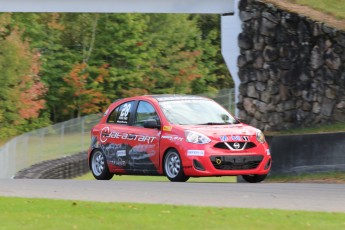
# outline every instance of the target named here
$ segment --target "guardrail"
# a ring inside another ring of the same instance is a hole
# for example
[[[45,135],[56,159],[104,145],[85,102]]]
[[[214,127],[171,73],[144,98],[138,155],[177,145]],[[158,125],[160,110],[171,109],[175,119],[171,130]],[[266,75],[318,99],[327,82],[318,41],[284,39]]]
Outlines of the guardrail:
[[[337,133],[305,134],[306,135],[286,135],[267,137],[266,138],[270,146],[272,157],[272,164],[271,175],[297,175],[305,173],[337,172],[345,172],[345,132],[339,132]]]

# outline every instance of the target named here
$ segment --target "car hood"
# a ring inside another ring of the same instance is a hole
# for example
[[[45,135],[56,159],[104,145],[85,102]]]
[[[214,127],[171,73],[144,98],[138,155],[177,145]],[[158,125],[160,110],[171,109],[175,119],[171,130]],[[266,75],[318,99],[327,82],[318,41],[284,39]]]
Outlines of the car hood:
[[[258,129],[248,125],[242,124],[236,124],[232,125],[198,125],[185,127],[185,129],[192,130],[199,132],[211,137],[218,137],[222,135],[244,135],[249,136],[256,135],[256,133]]]

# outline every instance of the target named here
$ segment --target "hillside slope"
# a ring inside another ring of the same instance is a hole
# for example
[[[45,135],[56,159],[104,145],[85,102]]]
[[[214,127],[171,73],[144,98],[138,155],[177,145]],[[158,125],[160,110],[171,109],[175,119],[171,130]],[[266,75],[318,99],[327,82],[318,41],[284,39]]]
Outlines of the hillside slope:
[[[337,28],[337,29],[345,31],[345,20],[343,19],[338,19],[335,17],[329,14],[314,9],[308,6],[304,5],[300,5],[293,3],[291,3],[295,1],[289,0],[264,0],[261,2],[271,3],[278,7],[279,8],[302,15],[304,15],[316,21],[322,22],[331,27]],[[345,17],[345,11],[344,13],[344,19]],[[340,2],[339,4],[344,4]]]

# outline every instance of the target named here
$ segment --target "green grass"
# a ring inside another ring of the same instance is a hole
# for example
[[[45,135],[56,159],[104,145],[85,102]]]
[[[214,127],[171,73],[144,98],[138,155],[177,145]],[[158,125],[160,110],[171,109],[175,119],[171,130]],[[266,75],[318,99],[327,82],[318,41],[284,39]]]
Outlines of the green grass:
[[[338,19],[345,19],[345,0],[289,0],[290,2],[295,3],[301,5],[305,5],[316,10],[329,14],[333,16]]]
[[[305,183],[308,182],[329,183],[345,183],[345,172],[327,172],[323,173],[314,173],[310,174],[306,173],[298,175],[285,175],[269,176],[266,180],[266,182],[285,182],[301,182]]]
[[[81,135],[80,133],[70,133],[62,136],[58,134],[54,135],[47,135],[43,137],[39,137],[38,135],[32,135],[26,139],[18,139],[16,143],[16,148],[17,152],[21,153],[22,155],[29,164],[33,164],[39,162],[59,158],[63,156],[70,155],[78,153],[87,149],[90,143],[90,135],[88,134]]]
[[[316,125],[312,127],[302,128],[298,128],[285,130],[277,131],[269,131],[265,132],[265,135],[277,135],[296,134],[305,134],[324,133],[343,132],[345,132],[345,123],[335,123],[333,124],[320,125]]]
[[[204,207],[183,206],[169,205],[157,205],[122,203],[107,203],[40,199],[18,198],[8,198],[0,197],[0,229],[10,230],[15,229],[35,230],[40,229],[137,229],[145,230],[150,229],[244,229],[248,230],[255,229],[264,229],[268,230],[273,229],[287,230],[294,229],[320,229],[324,230],[328,229],[332,230],[345,228],[345,213],[308,212],[302,211],[288,211],[280,210]]]
[[[27,148],[28,155],[33,155],[38,153],[36,152],[42,152],[42,159],[47,160],[59,157],[64,155],[73,154],[77,153],[83,150],[83,146],[88,147],[90,143],[90,135],[86,134],[82,135],[79,133],[72,133],[70,134],[65,134],[64,136],[58,135],[45,136],[42,141],[40,137],[34,136],[30,137]]]
[[[328,172],[324,173],[318,173],[295,175],[269,175],[263,183],[274,183],[299,182],[304,183],[308,182],[329,183],[345,183],[345,172]],[[169,180],[164,176],[140,176],[125,175],[121,176],[114,176],[112,180],[119,181],[138,181],[159,182],[168,182]],[[227,176],[223,177],[209,177],[189,178],[188,183],[198,182],[201,183],[236,183],[238,177],[232,176]],[[84,174],[86,175],[75,178],[77,180],[95,180],[91,173]]]

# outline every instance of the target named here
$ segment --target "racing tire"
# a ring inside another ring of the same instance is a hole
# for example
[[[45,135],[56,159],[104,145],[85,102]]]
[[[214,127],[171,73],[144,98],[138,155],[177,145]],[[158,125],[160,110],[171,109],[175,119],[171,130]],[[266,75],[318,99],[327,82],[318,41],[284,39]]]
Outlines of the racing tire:
[[[101,150],[96,150],[96,151],[92,153],[90,165],[91,167],[90,166],[93,176],[98,180],[110,180],[115,175],[110,173],[107,165],[105,156]]]
[[[164,168],[164,172],[168,179],[173,182],[185,182],[190,178],[184,174],[183,169],[182,162],[181,158],[179,154],[175,149],[170,149],[166,154],[164,158],[164,162],[163,164]]]
[[[267,176],[267,174],[262,174],[264,175],[242,175],[242,177],[246,182],[253,183],[258,183],[264,181]]]

